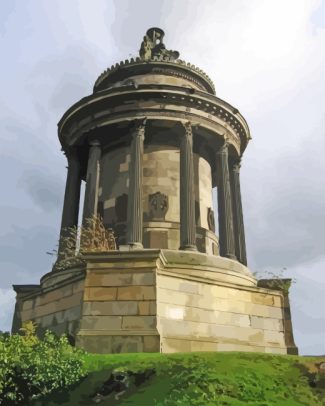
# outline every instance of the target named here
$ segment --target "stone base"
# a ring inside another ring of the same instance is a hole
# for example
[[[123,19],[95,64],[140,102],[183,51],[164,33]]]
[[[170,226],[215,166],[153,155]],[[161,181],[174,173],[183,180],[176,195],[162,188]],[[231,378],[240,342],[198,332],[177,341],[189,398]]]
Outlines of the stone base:
[[[288,297],[285,292],[257,285],[256,281],[247,268],[236,261],[225,258],[194,252],[151,249],[90,254],[85,259],[85,265],[64,271],[49,273],[42,278],[41,285],[15,286],[17,298],[13,327],[13,332],[17,331],[23,321],[32,319],[38,323],[40,335],[48,328],[59,334],[66,332],[75,339],[76,345],[95,353],[148,352],[227,351],[253,351],[275,353],[298,353],[293,338]]]

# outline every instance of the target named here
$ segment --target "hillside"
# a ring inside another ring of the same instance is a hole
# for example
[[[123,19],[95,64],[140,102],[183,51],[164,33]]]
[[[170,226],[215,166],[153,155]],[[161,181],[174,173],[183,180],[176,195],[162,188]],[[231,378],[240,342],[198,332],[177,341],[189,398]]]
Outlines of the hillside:
[[[287,406],[302,405],[325,405],[325,373],[318,372],[320,363],[325,362],[325,358],[272,355],[258,353],[231,353],[134,354],[99,355],[89,354],[84,356],[85,365],[90,374],[82,381],[68,392],[55,394],[41,401],[34,402],[34,405],[123,405],[127,406],[182,405],[227,405],[231,406],[250,405],[266,406],[271,405]],[[125,383],[120,387],[110,379],[112,370],[121,371],[119,378]],[[125,388],[125,393],[115,396]],[[110,389],[115,387],[115,391],[109,394]],[[94,396],[101,391],[102,395]],[[127,375],[122,371],[129,371]]]

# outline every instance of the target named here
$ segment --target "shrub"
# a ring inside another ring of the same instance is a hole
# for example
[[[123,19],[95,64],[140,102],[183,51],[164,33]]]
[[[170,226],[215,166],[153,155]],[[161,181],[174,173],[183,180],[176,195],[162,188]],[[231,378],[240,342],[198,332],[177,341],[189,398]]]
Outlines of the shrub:
[[[4,334],[0,335],[0,404],[8,405],[27,404],[29,400],[45,395],[55,390],[65,388],[79,381],[85,374],[81,355],[83,351],[70,346],[66,336],[58,338],[50,331],[46,331],[45,336],[43,340],[38,339],[35,334],[35,325],[31,321],[24,324],[22,331],[22,335],[16,334],[12,335]]]

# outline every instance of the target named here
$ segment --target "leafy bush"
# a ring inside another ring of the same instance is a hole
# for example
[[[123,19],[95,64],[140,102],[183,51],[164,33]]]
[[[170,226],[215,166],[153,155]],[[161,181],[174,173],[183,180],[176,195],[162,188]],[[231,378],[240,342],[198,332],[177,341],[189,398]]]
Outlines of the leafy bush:
[[[31,321],[24,324],[22,330],[22,335],[16,334],[10,336],[6,333],[0,335],[0,404],[6,405],[27,404],[29,400],[45,395],[57,389],[65,388],[79,381],[85,374],[81,354],[84,352],[71,346],[65,336],[58,338],[51,332],[47,331],[43,340],[38,339],[35,334],[35,325]]]

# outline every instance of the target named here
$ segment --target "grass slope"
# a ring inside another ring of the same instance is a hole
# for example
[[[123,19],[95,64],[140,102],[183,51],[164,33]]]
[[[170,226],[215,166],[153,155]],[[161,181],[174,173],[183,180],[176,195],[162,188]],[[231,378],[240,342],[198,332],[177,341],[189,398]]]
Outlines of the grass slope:
[[[46,399],[33,403],[37,405],[96,405],[91,397],[109,377],[112,369],[118,368],[136,371],[155,368],[156,374],[146,382],[135,389],[133,393],[126,395],[119,400],[109,399],[103,400],[99,405],[147,406],[162,405],[167,406],[182,405],[186,406],[197,405],[225,405],[234,406],[251,405],[266,406],[270,405],[285,406],[304,405],[308,406],[325,405],[325,374],[316,374],[317,368],[315,364],[325,360],[320,358],[273,355],[257,353],[238,353],[234,352],[220,353],[208,353],[150,354],[146,353],[105,355],[89,354],[84,356],[86,368],[89,372],[88,376],[80,383],[67,392],[53,394]],[[314,388],[309,384],[318,379]]]

